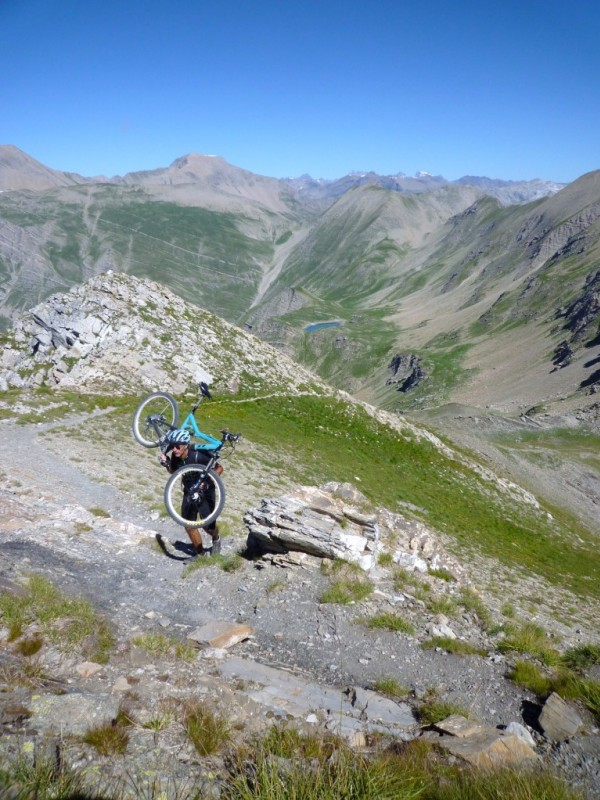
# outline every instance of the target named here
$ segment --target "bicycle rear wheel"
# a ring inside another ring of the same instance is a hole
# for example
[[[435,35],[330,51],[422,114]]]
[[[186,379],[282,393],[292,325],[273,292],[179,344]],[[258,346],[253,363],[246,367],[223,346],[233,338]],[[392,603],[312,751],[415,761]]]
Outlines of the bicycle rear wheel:
[[[222,510],[225,502],[225,488],[221,479],[212,469],[208,470],[201,465],[190,464],[182,466],[170,476],[164,491],[164,500],[166,509],[173,520],[180,525],[187,527],[204,527],[214,522]]]
[[[132,426],[134,439],[146,448],[157,447],[162,439],[173,427],[177,427],[179,420],[179,412],[177,402],[171,395],[165,392],[154,392],[142,400],[134,414]]]

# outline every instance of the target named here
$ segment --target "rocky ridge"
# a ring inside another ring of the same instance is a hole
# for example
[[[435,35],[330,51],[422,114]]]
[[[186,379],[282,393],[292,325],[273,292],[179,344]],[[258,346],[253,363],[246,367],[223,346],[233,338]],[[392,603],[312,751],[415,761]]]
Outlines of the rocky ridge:
[[[208,312],[191,305],[160,284],[108,271],[63,294],[56,294],[18,318],[5,339],[4,351],[0,357],[0,389],[30,387],[45,385],[86,392],[118,392],[163,389],[178,392],[199,381],[212,382],[215,375],[222,375],[234,392],[244,385],[255,389],[263,382],[273,390],[328,392],[327,386],[314,375],[251,335]]]

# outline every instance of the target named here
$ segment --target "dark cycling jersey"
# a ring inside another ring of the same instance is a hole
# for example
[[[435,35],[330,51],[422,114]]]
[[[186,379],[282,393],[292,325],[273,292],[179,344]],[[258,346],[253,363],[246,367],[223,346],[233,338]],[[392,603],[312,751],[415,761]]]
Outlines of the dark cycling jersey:
[[[206,451],[190,449],[186,458],[184,459],[173,454],[170,457],[170,463],[171,471],[175,471],[184,465],[196,464],[205,465],[209,463],[211,457]],[[184,491],[188,491],[197,479],[193,472],[182,479]]]

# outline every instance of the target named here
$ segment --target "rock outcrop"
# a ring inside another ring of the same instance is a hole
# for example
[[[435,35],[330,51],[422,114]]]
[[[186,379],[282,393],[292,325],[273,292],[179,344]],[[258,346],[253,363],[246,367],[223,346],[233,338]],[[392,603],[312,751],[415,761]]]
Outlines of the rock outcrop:
[[[264,499],[259,508],[248,511],[244,518],[248,533],[247,546],[250,551],[266,553],[285,553],[299,551],[324,558],[345,560],[357,564],[368,572],[376,566],[378,555],[384,552],[391,553],[393,562],[409,570],[427,573],[428,569],[445,569],[456,578],[464,575],[464,571],[457,561],[446,554],[443,547],[433,532],[420,523],[384,509],[370,509],[367,499],[356,489],[349,484],[331,482],[321,487],[300,487],[294,493],[275,499]]]
[[[386,385],[395,385],[398,391],[404,393],[415,388],[427,377],[421,365],[421,358],[413,354],[396,354],[388,366],[388,369],[392,371],[393,375],[386,381]]]

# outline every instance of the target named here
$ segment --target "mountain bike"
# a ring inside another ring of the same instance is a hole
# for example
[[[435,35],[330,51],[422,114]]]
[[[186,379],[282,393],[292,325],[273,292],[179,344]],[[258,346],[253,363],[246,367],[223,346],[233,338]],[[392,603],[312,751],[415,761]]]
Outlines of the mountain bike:
[[[206,383],[200,382],[199,387],[199,396],[183,423],[179,425],[179,407],[174,397],[166,392],[154,392],[143,399],[135,411],[133,419],[133,435],[138,442],[148,448],[159,447],[164,454],[168,446],[166,439],[169,432],[178,428],[190,430],[203,443],[190,445],[195,450],[204,451],[207,459],[206,464],[186,464],[171,474],[164,489],[164,504],[173,521],[186,527],[203,527],[214,521],[221,512],[225,502],[225,487],[216,468],[218,461],[230,456],[242,434],[233,434],[225,429],[221,430],[221,440],[200,431],[194,415],[203,399],[212,397]],[[184,507],[188,516],[181,515]]]

